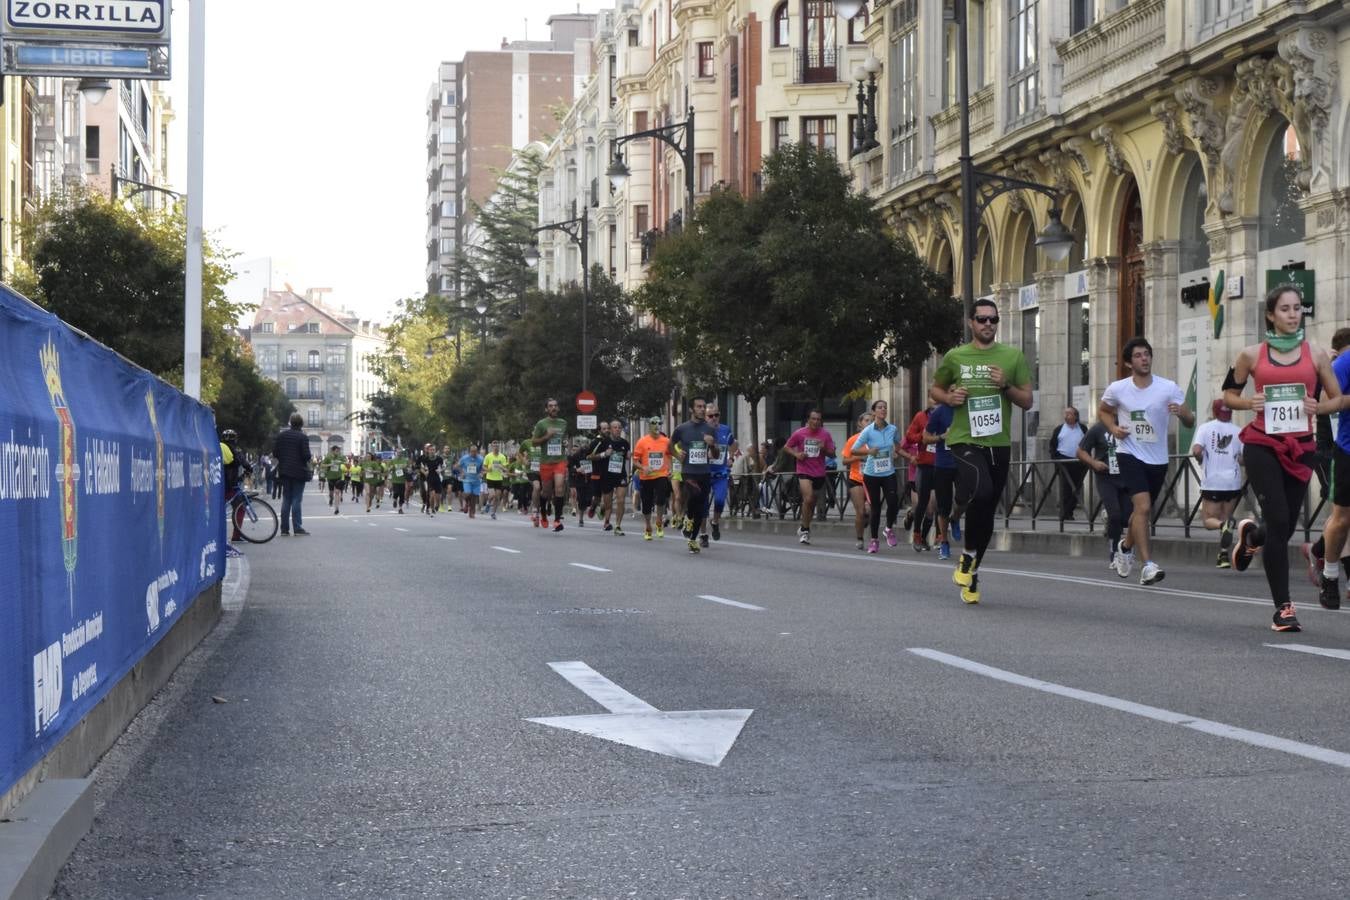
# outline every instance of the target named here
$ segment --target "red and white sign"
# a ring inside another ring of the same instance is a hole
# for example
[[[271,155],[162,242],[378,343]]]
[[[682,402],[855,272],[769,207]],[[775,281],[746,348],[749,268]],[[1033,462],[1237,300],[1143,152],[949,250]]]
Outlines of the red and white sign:
[[[597,399],[594,393],[589,391],[582,391],[575,398],[576,411],[583,414],[593,413],[597,407]]]

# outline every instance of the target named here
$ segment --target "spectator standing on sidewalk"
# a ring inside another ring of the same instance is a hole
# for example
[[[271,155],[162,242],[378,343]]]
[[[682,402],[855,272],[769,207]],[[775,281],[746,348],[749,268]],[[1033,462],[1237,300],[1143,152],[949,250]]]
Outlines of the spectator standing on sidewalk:
[[[289,428],[281,432],[275,439],[273,453],[277,461],[278,473],[282,489],[281,534],[309,535],[302,527],[302,503],[305,486],[310,477],[309,467],[312,458],[309,441],[302,429],[304,418],[300,413],[293,413],[289,420]]]
[[[1078,410],[1070,405],[1064,411],[1063,421],[1052,432],[1050,443],[1052,460],[1068,460],[1057,464],[1060,482],[1060,501],[1061,519],[1073,520],[1086,472],[1086,466],[1077,460],[1077,450],[1087,430],[1081,423]]]
[[[264,472],[266,492],[269,497],[275,497],[275,492],[277,485],[277,477],[275,461],[269,454],[263,454],[260,460],[260,465]]]

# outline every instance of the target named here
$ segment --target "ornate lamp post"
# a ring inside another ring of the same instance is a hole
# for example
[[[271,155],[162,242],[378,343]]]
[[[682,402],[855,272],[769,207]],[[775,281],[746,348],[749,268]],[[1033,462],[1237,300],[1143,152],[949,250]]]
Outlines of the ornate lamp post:
[[[590,291],[589,281],[588,219],[584,208],[580,215],[561,222],[546,224],[532,230],[536,234],[542,231],[560,231],[579,247],[582,271],[582,371],[581,375],[583,391],[588,389],[590,364],[589,343],[587,320]],[[531,244],[524,253],[525,261],[530,268],[537,267],[540,257],[537,245]]]
[[[620,149],[627,142],[643,138],[654,138],[662,141],[680,153],[684,167],[686,194],[686,218],[692,216],[695,197],[694,164],[694,108],[690,106],[687,112],[687,118],[684,122],[674,123],[618,137],[613,141],[614,157],[606,172],[613,188],[619,191],[631,173],[624,161]]]

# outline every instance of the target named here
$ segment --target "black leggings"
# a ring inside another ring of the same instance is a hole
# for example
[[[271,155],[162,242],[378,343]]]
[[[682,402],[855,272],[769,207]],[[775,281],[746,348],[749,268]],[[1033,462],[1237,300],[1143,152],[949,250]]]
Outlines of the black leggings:
[[[692,534],[697,535],[701,532],[703,521],[707,516],[711,491],[711,476],[707,474],[693,475],[685,473],[681,481],[683,507],[685,514],[693,523]]]
[[[1120,479],[1112,476],[1095,473],[1096,485],[1106,517],[1106,533],[1109,543],[1109,553],[1114,553],[1115,548],[1132,514],[1133,502],[1128,488]]]
[[[1263,446],[1247,444],[1243,449],[1248,478],[1261,510],[1261,524],[1252,540],[1253,544],[1262,548],[1263,564],[1271,596],[1277,608],[1290,602],[1288,543],[1294,532],[1307,491],[1308,483],[1295,478],[1285,470],[1272,450]],[[1306,465],[1314,465],[1312,447],[1300,460]]]
[[[956,505],[964,511],[966,521],[964,535],[966,552],[974,552],[977,566],[981,561],[993,534],[996,509],[1008,477],[1011,451],[1010,447],[988,447],[972,444],[957,444],[949,448],[957,461],[957,477],[955,493]]]
[[[950,520],[953,504],[953,495],[957,470],[953,468],[934,467],[934,493],[937,517]]]
[[[897,487],[896,475],[894,473],[884,476],[864,475],[864,486],[871,506],[870,517],[870,532],[873,540],[877,540],[881,514],[881,502],[883,495],[886,503],[887,527],[893,528],[897,519],[900,505]]]
[[[926,540],[928,528],[931,524],[928,509],[935,481],[935,464],[930,464],[919,465],[917,470],[916,485],[917,500],[914,512],[913,531],[921,533]]]

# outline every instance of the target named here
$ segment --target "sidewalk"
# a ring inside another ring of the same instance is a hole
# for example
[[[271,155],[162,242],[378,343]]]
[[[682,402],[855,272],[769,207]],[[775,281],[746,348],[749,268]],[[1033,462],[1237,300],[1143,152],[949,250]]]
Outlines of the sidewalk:
[[[1005,528],[1003,517],[998,517],[991,548],[995,550],[1078,557],[1098,555],[1105,562],[1108,554],[1103,520],[1099,519],[1095,531],[1090,532],[1084,520],[1066,521],[1061,532],[1058,519],[1037,519],[1034,529],[1030,517],[1012,517],[1009,527]],[[1194,563],[1213,566],[1218,551],[1218,533],[1205,531],[1202,527],[1191,527],[1191,537],[1187,538],[1181,525],[1160,523],[1151,542],[1152,556],[1160,563]],[[723,517],[723,527],[750,533],[757,532],[795,537],[798,522],[794,519],[779,519],[775,513],[756,520],[748,517]],[[832,515],[825,521],[813,521],[813,534],[822,532],[834,539],[852,536],[853,520],[850,515],[842,521]],[[1299,530],[1291,541],[1290,570],[1302,570],[1303,562],[1297,550],[1304,540],[1303,532]],[[1310,539],[1315,541],[1320,534],[1314,530]],[[908,540],[905,535],[900,535],[902,541]]]

